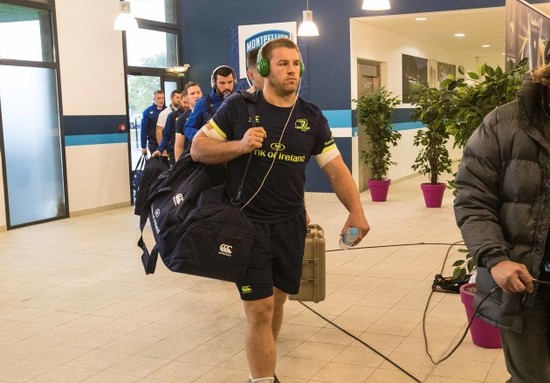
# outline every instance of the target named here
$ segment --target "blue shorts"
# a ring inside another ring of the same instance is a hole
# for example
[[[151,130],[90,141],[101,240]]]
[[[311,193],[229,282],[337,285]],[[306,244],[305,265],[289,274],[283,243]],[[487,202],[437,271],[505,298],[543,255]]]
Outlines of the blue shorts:
[[[273,295],[273,286],[288,294],[296,294],[299,290],[302,270],[302,266],[307,228],[305,214],[301,214],[286,221],[278,223],[255,223],[255,231],[256,239],[252,251],[251,261],[247,271],[245,281],[237,286],[242,300],[250,301],[262,299]]]

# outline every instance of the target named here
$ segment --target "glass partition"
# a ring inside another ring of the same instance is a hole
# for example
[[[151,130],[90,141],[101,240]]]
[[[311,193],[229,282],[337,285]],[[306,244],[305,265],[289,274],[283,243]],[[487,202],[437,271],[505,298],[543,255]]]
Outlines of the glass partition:
[[[56,73],[55,69],[29,67],[7,66],[0,66],[0,108],[2,116],[2,129],[5,153],[6,175],[9,227],[66,216],[66,205],[64,189],[63,169]],[[28,100],[30,89],[32,89],[32,106],[20,100]]]

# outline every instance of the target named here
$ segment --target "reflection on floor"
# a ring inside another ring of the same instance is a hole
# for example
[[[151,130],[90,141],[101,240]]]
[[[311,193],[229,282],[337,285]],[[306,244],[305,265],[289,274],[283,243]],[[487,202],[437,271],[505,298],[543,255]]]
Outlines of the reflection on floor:
[[[156,382],[245,383],[248,372],[243,347],[243,311],[233,284],[172,273],[159,263],[156,274],[146,276],[143,271],[136,242],[138,238],[138,220],[129,207],[0,233],[0,382],[21,382],[152,383]],[[386,356],[421,382],[439,383],[504,382],[508,376],[500,349],[483,349],[472,344],[469,335],[453,356],[439,365],[432,364],[426,354],[422,329],[422,319],[434,276],[440,272],[449,244],[462,239],[454,221],[451,192],[447,191],[442,208],[425,209],[419,186],[423,179],[416,177],[392,184],[387,202],[372,203],[367,191],[361,197],[373,230],[356,250],[327,252],[327,299],[321,303],[308,305],[378,351],[380,355],[325,321],[296,301],[288,301],[284,325],[279,338],[277,374],[283,383],[329,382],[348,383],[406,383],[416,381],[379,355]],[[434,360],[447,353],[459,339],[466,326],[465,311],[457,294],[436,293],[432,297],[426,320],[429,348]],[[337,249],[338,234],[346,218],[346,211],[332,194],[307,194],[307,208],[312,221],[324,227],[328,250]],[[449,260],[443,274],[448,275],[451,269]],[[456,248],[450,252],[450,258],[459,256]]]

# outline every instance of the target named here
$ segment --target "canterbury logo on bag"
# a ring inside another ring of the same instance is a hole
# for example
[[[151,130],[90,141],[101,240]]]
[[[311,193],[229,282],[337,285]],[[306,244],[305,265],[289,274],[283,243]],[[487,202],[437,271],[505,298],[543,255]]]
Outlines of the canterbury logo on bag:
[[[179,193],[172,197],[172,198],[174,206],[176,206],[184,202],[184,197],[182,193]]]
[[[232,245],[225,244],[221,244],[219,248],[219,250],[218,254],[230,257],[232,256]]]

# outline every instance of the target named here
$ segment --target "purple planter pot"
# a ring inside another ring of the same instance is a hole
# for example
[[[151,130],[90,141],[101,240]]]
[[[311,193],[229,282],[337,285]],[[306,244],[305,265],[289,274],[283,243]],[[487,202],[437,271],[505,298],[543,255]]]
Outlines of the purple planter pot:
[[[444,183],[430,184],[432,183],[421,183],[421,189],[423,193],[425,204],[426,207],[431,208],[437,208],[441,207],[446,186]]]
[[[391,180],[387,179],[379,180],[369,179],[367,182],[371,196],[372,202],[381,202],[386,201]]]
[[[502,346],[500,334],[500,330],[497,328],[479,318],[475,318],[470,328],[470,332],[473,343],[478,346],[486,348],[501,348]],[[470,321],[475,311],[473,305],[473,301],[475,293],[475,283],[468,283],[461,286],[459,290],[462,303],[464,304],[468,319]]]

